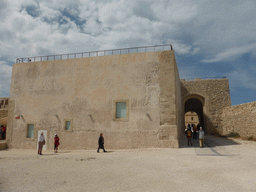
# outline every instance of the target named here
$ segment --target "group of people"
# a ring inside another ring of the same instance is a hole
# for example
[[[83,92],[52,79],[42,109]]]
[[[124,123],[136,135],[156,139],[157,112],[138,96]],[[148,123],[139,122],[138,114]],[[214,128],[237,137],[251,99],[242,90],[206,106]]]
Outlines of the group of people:
[[[45,144],[45,139],[44,134],[42,131],[41,134],[38,138],[38,155],[42,155],[43,144],[44,146]],[[99,153],[99,149],[103,149],[103,152],[107,152],[104,147],[104,140],[103,133],[101,133],[99,138],[98,141],[98,146],[99,144],[97,152]],[[55,134],[54,141],[54,153],[58,153],[58,147],[60,144],[59,140],[60,140],[57,134]]]
[[[0,135],[2,140],[5,140],[6,138],[6,126],[2,125],[1,124],[0,131]]]
[[[186,128],[185,132],[187,139],[187,143],[188,147],[190,144],[192,147],[192,138],[195,139],[197,139],[198,136],[200,148],[204,147],[204,132],[202,128],[199,123],[197,126],[193,124],[188,124],[187,128]]]
[[[192,147],[192,138],[195,139],[199,138],[199,143],[200,147],[204,147],[204,132],[202,128],[199,124],[196,127],[193,123],[191,126],[189,123],[185,131],[185,132],[187,139],[187,143],[189,147],[189,143]],[[43,145],[45,145],[45,140],[44,133],[42,132],[38,139],[38,155],[42,155],[42,153]],[[97,152],[99,153],[99,149],[103,149],[103,152],[107,152],[104,147],[104,140],[103,133],[100,133],[100,136],[98,140],[98,148]],[[58,147],[60,144],[59,140],[60,140],[57,134],[55,134],[54,141],[54,153],[58,153]]]
[[[45,144],[45,139],[44,134],[42,131],[41,134],[38,138],[38,155],[42,155],[43,144],[44,146]],[[58,147],[60,144],[59,140],[60,140],[57,134],[55,134],[54,139],[54,153],[58,153]]]

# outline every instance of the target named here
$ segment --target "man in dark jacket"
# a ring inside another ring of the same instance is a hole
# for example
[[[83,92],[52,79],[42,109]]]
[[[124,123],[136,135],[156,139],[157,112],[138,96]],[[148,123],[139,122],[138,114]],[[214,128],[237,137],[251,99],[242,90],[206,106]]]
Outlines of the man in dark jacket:
[[[190,127],[186,130],[185,134],[186,133],[188,145],[189,147],[189,143],[190,143],[192,147],[192,141],[191,140],[192,136],[192,132]]]
[[[104,142],[103,133],[101,133],[99,138],[98,143],[99,146],[97,151],[99,154],[99,149],[103,149],[104,152],[106,152],[105,148],[104,150]]]

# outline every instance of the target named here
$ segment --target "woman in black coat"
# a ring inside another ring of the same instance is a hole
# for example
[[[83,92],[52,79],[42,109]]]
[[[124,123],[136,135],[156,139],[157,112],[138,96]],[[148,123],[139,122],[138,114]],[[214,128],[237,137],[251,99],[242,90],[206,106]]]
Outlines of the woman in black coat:
[[[98,143],[99,146],[97,151],[99,154],[99,149],[103,149],[104,152],[106,152],[105,148],[104,150],[104,142],[103,133],[101,133],[99,138]]]

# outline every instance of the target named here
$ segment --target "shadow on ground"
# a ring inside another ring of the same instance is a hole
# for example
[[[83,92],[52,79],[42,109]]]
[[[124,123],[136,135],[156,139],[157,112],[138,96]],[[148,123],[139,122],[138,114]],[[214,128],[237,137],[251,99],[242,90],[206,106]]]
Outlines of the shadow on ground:
[[[112,153],[116,151],[107,151],[105,152],[98,152],[101,153]]]
[[[234,141],[234,140],[227,138],[223,137],[219,137],[208,135],[206,135],[204,141],[205,147],[213,147],[220,146],[235,145],[239,145],[240,143]],[[180,142],[180,148],[199,148],[199,140],[197,139],[192,139],[192,146],[188,146],[187,143],[187,139],[184,134]]]

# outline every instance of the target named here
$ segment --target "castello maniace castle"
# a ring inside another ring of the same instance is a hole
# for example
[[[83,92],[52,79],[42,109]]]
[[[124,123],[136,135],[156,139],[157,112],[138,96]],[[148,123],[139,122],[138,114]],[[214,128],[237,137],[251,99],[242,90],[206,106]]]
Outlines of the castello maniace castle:
[[[229,119],[239,120],[234,115],[233,111],[242,109],[236,106],[231,106],[228,78],[212,79],[202,79],[184,80],[180,79],[175,57],[175,53],[171,45],[162,45],[102,51],[37,57],[19,58],[13,66],[10,95],[8,99],[8,114],[6,143],[9,148],[22,149],[36,149],[39,132],[44,132],[46,137],[46,149],[53,149],[53,139],[55,132],[61,137],[61,149],[96,149],[99,134],[104,132],[105,142],[105,147],[110,149],[135,148],[150,148],[155,147],[178,148],[181,139],[184,135],[185,123],[185,112],[196,112],[199,122],[207,134],[226,134],[235,129]],[[254,103],[249,103],[250,107],[256,111]],[[255,130],[251,133],[246,132],[243,134],[256,134]]]

